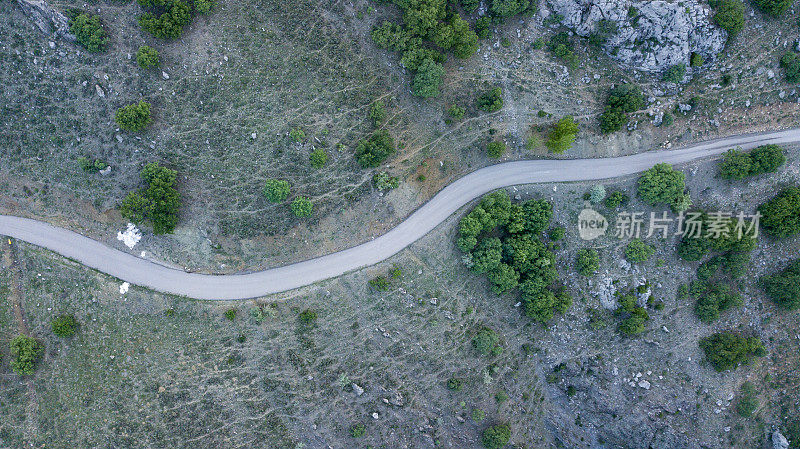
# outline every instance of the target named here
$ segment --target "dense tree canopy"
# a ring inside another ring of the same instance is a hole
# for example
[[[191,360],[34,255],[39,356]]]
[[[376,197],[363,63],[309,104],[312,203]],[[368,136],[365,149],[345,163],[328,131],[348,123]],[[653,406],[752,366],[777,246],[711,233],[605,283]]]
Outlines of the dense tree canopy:
[[[34,338],[24,335],[19,335],[12,339],[10,343],[11,360],[10,364],[13,371],[19,375],[30,375],[34,374],[36,367],[44,352],[44,345]]]
[[[151,122],[151,104],[143,100],[139,102],[125,106],[117,110],[115,117],[116,123],[123,129],[127,131],[136,132],[144,130]]]
[[[620,130],[627,121],[627,114],[642,109],[645,104],[645,100],[641,90],[638,86],[631,84],[623,84],[610,90],[606,102],[604,110],[599,119],[602,133],[610,133]]]
[[[774,172],[785,162],[785,158],[782,148],[776,145],[762,145],[748,152],[732,149],[725,153],[719,165],[719,176],[725,179],[741,179],[745,177]]]
[[[386,130],[379,130],[372,134],[369,138],[361,140],[357,145],[355,155],[359,165],[363,168],[376,167],[396,151],[394,140]]]
[[[673,169],[671,165],[665,163],[661,163],[656,165],[642,174],[638,181],[638,196],[645,202],[652,205],[663,204],[676,205],[684,198],[685,182],[685,173]]]
[[[103,27],[101,22],[99,16],[85,13],[80,13],[70,19],[68,23],[71,33],[75,35],[77,43],[91,52],[101,52],[105,50],[109,40],[108,34]]]
[[[757,6],[760,10],[769,15],[776,17],[782,15],[788,8],[792,4],[794,0],[752,0],[753,4]]]
[[[794,310],[800,308],[800,259],[794,261],[784,270],[774,274],[763,276],[760,280],[760,284],[770,298],[780,305],[790,310]]]
[[[148,163],[141,172],[141,177],[145,183],[145,187],[137,191],[129,193],[122,202],[119,209],[122,215],[135,223],[141,223],[148,220],[152,226],[155,234],[171,233],[177,224],[180,205],[180,197],[175,187],[177,172],[154,163]]]
[[[578,130],[578,126],[573,117],[568,115],[559,120],[553,127],[549,133],[545,145],[552,153],[562,153],[571,147],[576,138]]]
[[[756,337],[748,337],[732,331],[727,331],[713,334],[700,340],[699,345],[704,352],[709,363],[718,371],[723,371],[735,368],[740,364],[748,364],[754,356],[761,357],[767,353],[761,341]]]
[[[764,203],[758,207],[758,211],[762,214],[761,223],[762,227],[769,233],[775,237],[782,238],[794,235],[800,232],[800,188],[796,187],[790,187],[785,189],[772,199]]]

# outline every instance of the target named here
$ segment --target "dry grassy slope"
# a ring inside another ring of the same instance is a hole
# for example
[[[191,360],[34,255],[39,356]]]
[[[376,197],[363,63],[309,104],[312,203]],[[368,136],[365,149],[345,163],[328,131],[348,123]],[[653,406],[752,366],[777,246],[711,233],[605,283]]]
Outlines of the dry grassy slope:
[[[561,157],[616,155],[650,149],[664,142],[684,142],[712,136],[786,125],[796,111],[796,95],[780,78],[777,60],[795,27],[794,12],[781,22],[766,22],[758,15],[747,17],[748,26],[715,65],[701,70],[692,84],[675,96],[657,97],[650,110],[665,110],[696,95],[701,101],[699,113],[677,118],[671,128],[653,128],[642,113],[637,132],[598,138],[594,118],[607,86],[621,80],[640,82],[650,95],[663,87],[649,78],[620,70],[606,59],[578,44],[580,67],[571,74],[545,51],[532,49],[531,42],[550,33],[536,19],[510,20],[467,61],[451,59],[440,99],[423,101],[408,95],[408,75],[399,67],[398,56],[375,49],[368,36],[373,22],[397,15],[393,7],[368,3],[316,2],[305,0],[290,5],[265,1],[221,2],[213,15],[197,18],[181,39],[167,44],[145,36],[134,22],[140,10],[134,2],[94,4],[111,32],[112,46],[105,54],[89,55],[58,41],[53,50],[11,2],[0,5],[0,76],[7,81],[1,94],[4,119],[0,120],[0,142],[7,150],[0,167],[0,207],[4,212],[45,218],[115,244],[113,237],[124,223],[113,209],[123,194],[138,185],[137,169],[145,161],[159,160],[180,170],[185,201],[181,225],[174,236],[146,237],[139,247],[164,260],[189,267],[225,271],[296,261],[352,245],[384,232],[454,177],[492,162],[482,154],[489,138],[505,138],[509,144],[508,158],[551,157],[540,149],[529,155],[522,147],[532,125],[545,125],[564,114],[579,116],[583,127],[575,148]],[[351,158],[356,141],[372,129],[365,118],[370,103],[379,97],[389,104],[388,129],[400,140],[401,151],[390,163],[390,171],[404,178],[401,188],[381,198],[369,185],[371,172],[360,170]],[[269,205],[259,193],[264,179],[275,176],[289,178],[296,193],[312,196],[318,206],[313,220],[297,221],[284,205]],[[155,124],[140,136],[114,132],[113,110],[142,96],[154,104]],[[126,57],[143,44],[154,45],[162,54],[168,81],[157,71],[143,71]],[[495,84],[504,87],[506,108],[492,115],[478,114],[472,103],[477,93]],[[75,159],[83,155],[105,159],[114,166],[110,177],[82,173]],[[324,146],[331,157],[328,167],[314,171],[306,161],[312,146]],[[452,103],[467,107],[469,116],[457,124],[445,125],[443,111]],[[309,138],[307,145],[291,145],[285,135],[293,126],[304,129]],[[725,88],[714,87],[729,64],[735,83]],[[57,7],[83,6],[80,2],[64,1]],[[553,114],[552,118],[537,117],[539,109]],[[105,98],[97,97],[95,83],[105,91]],[[509,47],[500,46],[500,37],[508,37]],[[776,75],[767,79],[767,67]]]
[[[511,422],[518,447],[587,447],[603,440],[613,447],[750,448],[759,446],[772,426],[790,423],[797,404],[798,314],[778,310],[753,284],[753,280],[800,255],[800,241],[761,239],[744,285],[744,307],[724,313],[719,321],[705,326],[694,317],[691,303],[675,299],[677,284],[693,279],[696,265],[674,260],[674,240],[654,241],[658,252],[635,273],[620,269],[617,264],[624,244],[609,238],[592,243],[600,248],[603,271],[627,284],[647,277],[666,307],[652,313],[644,334],[634,339],[619,336],[612,314],[603,314],[606,326],[591,325],[589,309],[600,308],[587,278],[578,277],[571,267],[575,249],[583,245],[573,225],[589,185],[572,184],[558,186],[525,186],[512,193],[550,198],[557,204],[555,220],[567,226],[567,236],[557,254],[561,276],[574,294],[575,302],[567,314],[542,327],[519,315],[514,295],[498,298],[490,292],[484,278],[467,272],[452,244],[455,218],[384,264],[301,290],[259,300],[221,304],[194,302],[133,288],[124,297],[118,293],[119,282],[25,244],[19,245],[31,333],[47,343],[47,354],[34,380],[38,398],[38,443],[53,447],[84,448],[107,444],[129,447],[272,447],[285,448],[368,447],[433,447],[478,448],[479,431],[498,419]],[[689,166],[688,184],[698,203],[710,208],[749,210],[781,186],[800,180],[796,157],[776,176],[762,177],[748,183],[716,183],[713,163]],[[716,373],[704,364],[696,340],[718,329],[751,329],[763,338],[770,355],[734,372]],[[20,441],[27,402],[4,358],[0,368],[0,405],[11,417],[0,424],[0,440],[13,447]],[[495,359],[479,357],[470,346],[469,337],[483,324],[501,333],[505,352]],[[744,379],[757,385],[761,405],[753,419],[741,419],[734,411],[735,395]],[[49,329],[49,320],[63,312],[74,313],[82,325],[72,340],[55,339]],[[403,274],[388,293],[369,292],[366,281],[398,266]],[[308,307],[318,311],[317,327],[302,329],[296,315]],[[623,380],[639,372],[652,384],[649,390],[630,386]],[[367,435],[356,441],[349,436],[348,428],[357,421],[366,424]],[[463,391],[451,392],[444,386],[451,375],[465,380]],[[256,304],[267,305],[265,322],[258,324],[250,314]],[[474,408],[485,410],[487,419],[479,424],[470,419]],[[630,178],[606,187],[630,189],[636,180]],[[232,323],[222,316],[229,307],[237,307],[238,315]],[[360,397],[345,386],[353,382],[366,390]],[[495,398],[502,391],[510,398],[500,405]],[[384,401],[396,401],[396,392],[402,396],[402,407]],[[534,353],[526,356],[521,345],[528,344]],[[497,370],[487,378],[484,372],[493,365]],[[575,396],[565,394],[572,385]]]

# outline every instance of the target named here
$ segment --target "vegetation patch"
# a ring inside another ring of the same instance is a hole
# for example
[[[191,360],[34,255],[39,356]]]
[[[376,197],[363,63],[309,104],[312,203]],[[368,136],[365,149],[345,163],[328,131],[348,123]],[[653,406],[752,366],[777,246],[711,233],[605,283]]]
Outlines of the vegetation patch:
[[[723,371],[736,368],[740,364],[748,364],[752,361],[754,357],[761,357],[765,355],[766,351],[760,339],[756,337],[748,337],[736,332],[730,331],[726,331],[713,334],[700,340],[699,345],[704,352],[707,360],[717,371]]]
[[[139,190],[128,194],[123,200],[119,208],[122,216],[138,224],[149,221],[155,234],[171,233],[177,224],[180,205],[180,196],[175,187],[176,183],[177,171],[161,166],[157,163],[150,163],[145,166],[140,174],[146,186]]]

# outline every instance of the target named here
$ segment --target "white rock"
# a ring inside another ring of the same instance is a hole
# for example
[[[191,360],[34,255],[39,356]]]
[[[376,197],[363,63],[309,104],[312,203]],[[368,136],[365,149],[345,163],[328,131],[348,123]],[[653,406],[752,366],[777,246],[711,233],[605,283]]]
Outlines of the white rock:
[[[170,79],[170,77],[168,73],[164,71],[162,71],[162,76],[164,80],[166,80]]]
[[[775,430],[772,435],[773,449],[788,449],[789,443],[785,437],[781,434],[779,430]]]
[[[128,282],[124,282],[120,285],[119,292],[120,290],[120,294],[126,294],[129,289],[130,285]]]
[[[141,240],[142,236],[141,231],[132,223],[128,223],[126,230],[123,232],[118,232],[117,236],[117,240],[122,241],[130,250]]]
[[[638,382],[638,386],[644,389],[649,390],[651,385],[647,380],[642,380]]]
[[[97,95],[102,98],[106,97],[105,96],[105,93],[101,86],[98,84],[95,85]]]
[[[358,385],[354,383],[353,382],[352,387],[354,392],[359,396],[360,396],[364,393],[364,389]]]

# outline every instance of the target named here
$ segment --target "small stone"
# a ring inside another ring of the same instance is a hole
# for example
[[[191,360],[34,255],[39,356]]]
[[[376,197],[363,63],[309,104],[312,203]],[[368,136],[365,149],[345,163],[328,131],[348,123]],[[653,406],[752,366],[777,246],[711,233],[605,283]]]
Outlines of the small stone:
[[[95,85],[97,95],[102,98],[106,97],[105,96],[105,93],[101,86],[98,84]]]
[[[768,79],[773,79],[775,75],[774,71],[773,70],[769,70],[768,69],[767,74]]]
[[[644,389],[649,390],[651,385],[649,381],[644,380],[640,380],[642,381],[639,381],[638,386]]]
[[[372,415],[373,419],[378,420],[379,418],[379,414],[377,412],[373,412]]]
[[[55,48],[55,42],[51,41],[50,40],[48,44],[51,49]]]
[[[353,391],[357,394],[355,395],[360,396],[364,393],[364,389],[358,385],[354,383],[352,385]]]
[[[169,74],[163,71],[162,72],[162,76],[164,80],[166,80],[170,79],[170,78]]]

